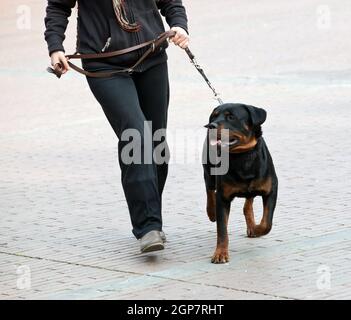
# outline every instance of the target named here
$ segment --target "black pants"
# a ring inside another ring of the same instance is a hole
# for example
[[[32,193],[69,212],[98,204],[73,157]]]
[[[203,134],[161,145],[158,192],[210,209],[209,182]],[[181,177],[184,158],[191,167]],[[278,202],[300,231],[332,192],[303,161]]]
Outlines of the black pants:
[[[161,63],[141,73],[134,73],[130,75],[118,75],[108,78],[95,78],[87,77],[90,88],[103,110],[114,131],[119,139],[118,146],[122,185],[129,209],[134,234],[137,240],[151,230],[162,230],[161,203],[161,198],[167,175],[168,169],[167,162],[157,166],[153,160],[151,164],[142,158],[141,164],[125,164],[121,157],[121,151],[128,141],[121,141],[121,135],[125,129],[137,129],[141,136],[141,146],[144,150],[144,121],[152,121],[152,133],[159,129],[165,129],[167,125],[167,116],[169,100],[169,87],[167,63]],[[151,148],[155,148],[160,142],[154,142]]]

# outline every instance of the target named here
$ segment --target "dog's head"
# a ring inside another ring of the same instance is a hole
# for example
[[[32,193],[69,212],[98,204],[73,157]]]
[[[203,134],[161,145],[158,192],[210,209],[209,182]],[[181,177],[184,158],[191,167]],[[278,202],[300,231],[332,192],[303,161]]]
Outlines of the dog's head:
[[[242,104],[223,104],[214,109],[210,117],[209,122],[205,127],[209,129],[217,129],[217,135],[215,139],[211,139],[211,135],[209,141],[212,146],[216,145],[221,147],[228,148],[231,153],[245,152],[255,146],[258,138],[262,135],[261,125],[266,121],[266,111],[263,109],[248,105]],[[222,130],[223,129],[229,129],[227,130]]]

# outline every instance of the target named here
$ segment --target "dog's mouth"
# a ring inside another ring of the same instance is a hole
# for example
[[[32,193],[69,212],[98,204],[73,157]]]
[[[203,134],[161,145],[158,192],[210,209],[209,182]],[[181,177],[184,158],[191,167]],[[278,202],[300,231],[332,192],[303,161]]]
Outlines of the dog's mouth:
[[[225,139],[224,141],[219,137],[216,138],[218,139],[214,139],[210,140],[210,145],[213,146],[230,147],[231,147],[239,143],[240,140],[236,137],[232,137],[228,139],[230,140]]]

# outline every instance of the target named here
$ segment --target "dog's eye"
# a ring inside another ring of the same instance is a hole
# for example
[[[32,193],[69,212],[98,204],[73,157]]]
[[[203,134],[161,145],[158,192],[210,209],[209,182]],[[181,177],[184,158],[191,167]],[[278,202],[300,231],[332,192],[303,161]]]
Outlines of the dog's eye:
[[[233,115],[229,114],[228,116],[227,114],[227,119],[230,120],[234,120],[235,118]]]

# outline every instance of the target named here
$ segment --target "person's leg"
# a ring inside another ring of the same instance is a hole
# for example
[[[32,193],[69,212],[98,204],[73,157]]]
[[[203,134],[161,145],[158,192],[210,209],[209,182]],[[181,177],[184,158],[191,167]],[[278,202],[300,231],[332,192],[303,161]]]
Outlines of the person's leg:
[[[168,68],[167,63],[162,63],[151,68],[142,73],[136,73],[132,76],[134,80],[138,94],[141,108],[147,121],[152,121],[152,125],[153,133],[159,129],[167,129],[167,120],[169,100],[169,89]],[[158,179],[158,186],[160,195],[161,197],[164,188],[168,172],[168,161],[157,165]],[[157,147],[163,141],[154,141],[154,147]],[[164,158],[165,154],[164,152],[160,155]],[[168,150],[166,141],[165,144]]]
[[[121,140],[122,133],[127,129],[135,129],[139,131],[141,138],[141,155],[143,155],[144,141],[144,125],[145,117],[140,107],[138,95],[133,81],[129,75],[121,75],[108,78],[87,78],[91,90],[94,95],[101,106],[108,120],[119,139],[118,145],[119,155],[119,161],[122,173],[122,183],[129,209],[135,237],[139,239],[151,230],[162,231],[162,225],[160,197],[158,191],[156,166],[153,164],[145,164],[143,156],[141,158],[141,164],[125,164],[122,154],[122,149],[130,142]]]

